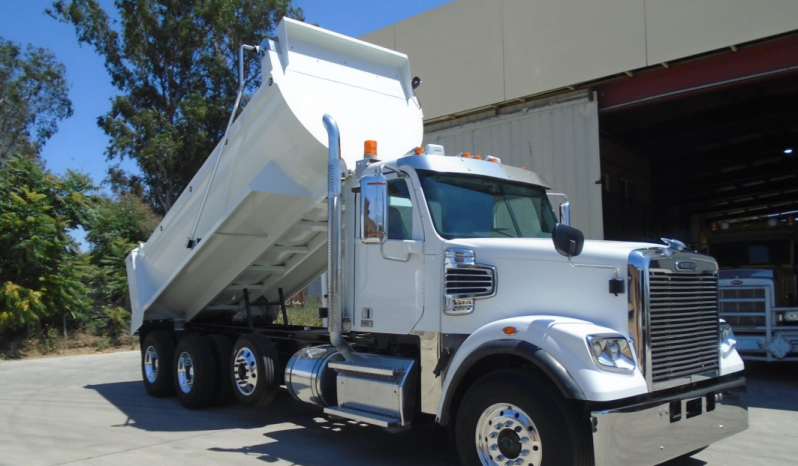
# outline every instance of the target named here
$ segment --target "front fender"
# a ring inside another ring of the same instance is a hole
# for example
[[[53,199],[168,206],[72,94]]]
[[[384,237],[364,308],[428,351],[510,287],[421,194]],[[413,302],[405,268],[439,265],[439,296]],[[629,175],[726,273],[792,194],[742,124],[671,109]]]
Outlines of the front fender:
[[[451,405],[460,382],[471,367],[482,358],[497,354],[508,354],[522,357],[542,370],[560,390],[566,398],[594,401],[609,401],[647,393],[646,381],[638,369],[629,375],[599,369],[593,359],[585,337],[591,334],[621,333],[616,331],[581,320],[554,316],[521,316],[496,321],[479,328],[467,338],[456,352],[446,371],[438,411],[438,419],[443,423],[447,422]],[[510,326],[518,330],[512,335],[506,335],[502,330]]]

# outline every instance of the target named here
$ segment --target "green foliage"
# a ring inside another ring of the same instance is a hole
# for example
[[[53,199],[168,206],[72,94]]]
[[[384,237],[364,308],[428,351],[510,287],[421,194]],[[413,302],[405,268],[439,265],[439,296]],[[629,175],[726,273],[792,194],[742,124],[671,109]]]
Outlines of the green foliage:
[[[56,328],[49,328],[44,334],[42,339],[45,352],[49,353],[53,353],[58,349],[59,343],[58,344],[59,333]]]
[[[96,343],[96,347],[98,351],[103,351],[112,345],[113,342],[111,338],[107,333],[105,334],[104,334],[98,339]]]
[[[66,71],[64,65],[57,61],[52,53],[44,49],[30,46],[23,52],[20,46],[0,37],[0,168],[16,153],[36,157],[41,147],[57,130],[57,122],[72,115],[71,103],[68,97],[68,84],[65,78]]]
[[[119,17],[118,27],[112,27],[108,15],[95,0],[57,0],[49,14],[55,18],[74,25],[79,43],[91,44],[105,59],[106,68],[120,94],[113,99],[111,111],[98,120],[99,126],[112,138],[106,153],[110,160],[128,157],[136,160],[143,176],[129,182],[134,186],[144,185],[147,200],[162,213],[168,210],[221,138],[235,97],[237,85],[237,48],[244,43],[256,44],[273,32],[274,26],[284,15],[302,20],[302,10],[293,6],[291,0],[240,1],[236,0],[116,0]],[[244,78],[250,92],[259,85],[257,56],[248,53]],[[124,176],[116,166],[109,173],[116,187],[125,186]]]
[[[68,312],[76,316],[86,311],[90,303],[84,281],[91,272],[87,257],[78,252],[67,230],[78,226],[84,220],[87,201],[86,192],[94,188],[87,176],[69,171],[65,177],[54,176],[29,157],[16,157],[10,159],[0,173],[0,332],[35,323],[40,319]]]
[[[129,329],[130,307],[125,262],[125,257],[138,243],[146,240],[160,220],[147,204],[133,194],[123,194],[114,199],[99,196],[88,209],[85,223],[86,237],[91,246],[91,261],[94,267],[91,281],[92,297],[96,303],[86,320],[91,331],[96,334],[111,332],[116,335]]]
[[[321,327],[323,323],[322,319],[318,317],[319,308],[321,307],[321,300],[317,297],[310,297],[307,301],[304,307],[291,307],[287,309],[288,318],[290,325],[300,325],[314,327]]]

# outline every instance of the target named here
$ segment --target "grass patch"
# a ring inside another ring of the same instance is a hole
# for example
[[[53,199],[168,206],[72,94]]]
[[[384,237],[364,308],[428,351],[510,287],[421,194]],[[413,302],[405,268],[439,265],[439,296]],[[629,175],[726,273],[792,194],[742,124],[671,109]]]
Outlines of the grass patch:
[[[313,327],[321,327],[323,324],[322,319],[318,317],[318,310],[321,306],[321,301],[319,297],[311,297],[313,298],[308,298],[304,307],[294,306],[289,306],[287,309],[288,320],[291,325],[299,325]],[[281,312],[277,322],[284,324]]]

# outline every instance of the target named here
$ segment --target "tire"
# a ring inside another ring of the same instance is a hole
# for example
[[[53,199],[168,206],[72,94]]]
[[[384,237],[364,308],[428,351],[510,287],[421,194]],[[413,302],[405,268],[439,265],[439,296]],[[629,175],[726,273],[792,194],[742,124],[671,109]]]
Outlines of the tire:
[[[233,348],[231,362],[231,376],[233,392],[240,403],[251,406],[267,406],[273,402],[278,392],[280,386],[279,373],[279,358],[278,354],[268,337],[258,334],[247,334],[239,337]]]
[[[197,335],[189,335],[180,340],[175,351],[173,368],[175,392],[182,405],[190,409],[199,409],[209,405],[215,392],[217,381],[217,370],[210,344],[207,338]]]
[[[175,347],[171,335],[164,331],[157,331],[148,334],[142,343],[141,352],[141,363],[143,384],[148,394],[153,397],[165,397],[174,395],[174,385],[171,377]]]
[[[233,345],[226,336],[216,334],[207,336],[216,366],[216,377],[217,383],[211,401],[211,405],[223,405],[229,403],[233,398],[233,387],[231,379],[231,358]]]
[[[517,464],[540,466],[587,466],[593,464],[591,431],[589,421],[580,417],[577,410],[566,402],[556,388],[546,380],[539,380],[531,370],[511,369],[494,372],[480,379],[469,388],[458,409],[455,434],[458,452],[462,466],[496,465],[505,466],[511,459]]]

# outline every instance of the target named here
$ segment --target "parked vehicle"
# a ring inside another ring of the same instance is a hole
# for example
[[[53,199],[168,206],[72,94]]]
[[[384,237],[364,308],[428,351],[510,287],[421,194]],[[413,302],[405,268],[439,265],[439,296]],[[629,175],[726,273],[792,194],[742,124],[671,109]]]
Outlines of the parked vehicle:
[[[736,346],[742,357],[748,360],[779,361],[798,361],[798,282],[795,256],[798,230],[791,224],[780,225],[775,226],[756,225],[725,231],[715,231],[709,238],[709,251],[716,254],[721,267],[719,274],[720,315],[732,328],[736,336]]]
[[[747,428],[746,386],[732,334],[720,326],[717,303],[717,262],[672,240],[660,244],[588,241],[570,224],[568,202],[553,211],[546,181],[532,171],[502,164],[498,157],[467,154],[446,155],[442,146],[418,147],[423,135],[423,116],[405,55],[285,18],[278,28],[278,40],[261,43],[263,85],[230,127],[226,135],[148,241],[127,257],[134,332],[141,336],[144,386],[153,397],[175,394],[187,408],[199,408],[234,397],[246,405],[261,406],[273,402],[282,383],[295,399],[320,406],[328,416],[359,421],[396,432],[427,421],[453,428],[462,463],[469,465],[652,465],[696,451]],[[327,269],[327,328],[293,326],[283,302]]]

